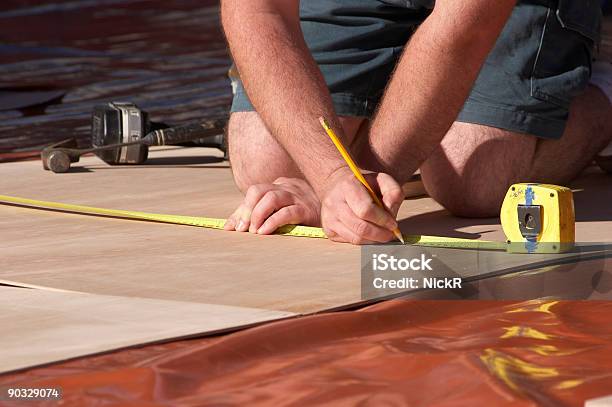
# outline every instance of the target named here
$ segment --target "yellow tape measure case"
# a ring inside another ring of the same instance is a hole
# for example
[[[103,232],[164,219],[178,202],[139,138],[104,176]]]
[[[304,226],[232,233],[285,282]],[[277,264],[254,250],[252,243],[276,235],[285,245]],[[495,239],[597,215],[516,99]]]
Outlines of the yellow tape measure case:
[[[558,253],[570,250],[574,247],[575,237],[575,219],[573,197],[572,191],[568,188],[545,184],[533,184],[515,184],[507,192],[500,214],[502,226],[507,239],[509,252],[520,253]]]

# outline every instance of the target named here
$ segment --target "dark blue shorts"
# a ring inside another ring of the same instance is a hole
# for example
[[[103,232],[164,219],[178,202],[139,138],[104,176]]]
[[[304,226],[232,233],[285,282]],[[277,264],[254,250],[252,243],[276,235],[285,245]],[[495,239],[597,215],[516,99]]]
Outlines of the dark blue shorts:
[[[601,11],[599,0],[520,0],[486,61],[457,121],[475,123],[556,140],[563,134],[571,101],[585,89],[589,81],[593,49],[600,39]],[[301,25],[307,43],[324,76],[331,93],[337,115],[371,117],[405,45],[413,33],[429,14],[430,10],[424,7],[410,6],[405,7],[388,5],[376,0],[306,0],[300,4]],[[235,94],[231,112],[254,110],[239,79],[234,77]]]

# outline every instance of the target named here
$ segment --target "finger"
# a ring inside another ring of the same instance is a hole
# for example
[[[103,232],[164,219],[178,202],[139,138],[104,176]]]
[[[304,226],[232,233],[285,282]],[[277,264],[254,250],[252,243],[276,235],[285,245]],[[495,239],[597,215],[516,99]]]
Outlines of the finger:
[[[270,234],[280,227],[284,225],[293,224],[298,224],[300,221],[300,207],[296,205],[290,205],[282,208],[267,218],[261,227],[257,229],[257,234]]]
[[[273,184],[277,185],[281,185],[286,184],[290,181],[291,181],[291,178],[285,177],[278,177],[274,182],[273,180]]]
[[[235,230],[237,231],[244,232],[248,230],[250,225],[252,212],[259,201],[268,191],[274,188],[274,186],[269,184],[258,184],[250,187],[247,190],[243,204],[237,209]]]
[[[267,218],[277,211],[284,207],[292,204],[291,195],[283,191],[277,190],[273,190],[267,192],[259,201],[255,206],[251,214],[249,232],[254,233],[260,228]]]
[[[234,212],[226,221],[223,227],[224,230],[231,231],[235,231],[236,229],[236,222],[237,224],[236,217],[236,212]]]
[[[336,212],[339,221],[355,235],[364,240],[375,242],[387,242],[393,240],[394,236],[392,232],[386,228],[367,221],[359,217],[351,210],[349,206],[345,204],[340,206]]]
[[[244,204],[252,210],[259,201],[267,192],[276,188],[273,184],[256,184],[249,187],[245,195]]]
[[[404,196],[402,188],[396,180],[388,174],[383,173],[379,173],[376,178],[376,182],[380,191],[382,197],[382,201],[391,214],[392,217],[396,217],[398,211],[404,199]]]
[[[362,220],[374,224],[391,231],[398,227],[395,219],[390,215],[388,211],[378,206],[372,199],[368,192],[363,188],[351,188],[346,195],[346,202],[353,213]],[[344,223],[350,227],[352,225]]]
[[[232,216],[233,221],[235,226],[234,225],[234,230],[241,232],[247,231],[250,223],[250,217],[251,211],[243,202],[236,210]]]
[[[342,243],[348,243],[358,245],[375,244],[376,242],[364,238],[356,234],[339,220],[335,219],[328,223],[328,226],[324,230],[328,238],[329,239],[335,242]]]
[[[237,222],[238,224],[240,218],[240,214],[242,210],[242,203],[230,216],[226,221],[223,228],[224,230],[233,231],[237,230]]]

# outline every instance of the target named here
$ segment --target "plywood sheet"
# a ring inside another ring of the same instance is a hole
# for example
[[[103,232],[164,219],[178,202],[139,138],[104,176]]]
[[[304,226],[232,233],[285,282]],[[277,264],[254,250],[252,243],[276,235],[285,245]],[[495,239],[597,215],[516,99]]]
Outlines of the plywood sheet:
[[[0,338],[0,373],[136,345],[189,336],[204,332],[213,333],[273,320],[291,317],[292,313],[256,309],[183,302],[109,296],[19,288],[0,286],[0,324],[2,331]]]
[[[113,219],[86,217],[0,205],[0,280],[106,295],[128,296],[259,308],[305,313],[339,307],[360,302],[360,248],[322,240],[273,236],[258,236],[197,228]],[[150,165],[135,167],[109,167],[94,157],[85,157],[72,174],[54,174],[43,171],[38,161],[0,164],[0,193],[42,199],[112,208],[211,217],[227,217],[242,198],[233,184],[230,169],[210,149],[174,149],[153,152]],[[474,220],[453,218],[429,197],[405,202],[400,212],[401,226],[404,232],[502,240],[503,235],[497,219]],[[577,225],[578,240],[587,241],[610,241],[612,226],[610,210],[611,178],[597,172],[583,180],[584,190],[576,194],[577,212],[584,220]]]

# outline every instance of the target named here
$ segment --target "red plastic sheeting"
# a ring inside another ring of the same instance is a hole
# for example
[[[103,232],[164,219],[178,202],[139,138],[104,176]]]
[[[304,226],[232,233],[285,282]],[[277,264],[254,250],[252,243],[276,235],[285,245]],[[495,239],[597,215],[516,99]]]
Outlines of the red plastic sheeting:
[[[65,405],[86,406],[100,405],[177,406],[228,405],[303,405],[324,404],[343,405],[530,406],[584,405],[585,400],[612,394],[612,302],[572,302],[538,301],[516,303],[472,301],[410,301],[394,300],[356,311],[325,314],[273,323],[220,337],[177,342],[82,359],[17,374],[0,377],[0,385],[63,387]]]

